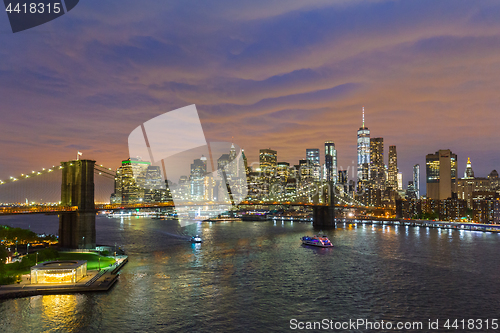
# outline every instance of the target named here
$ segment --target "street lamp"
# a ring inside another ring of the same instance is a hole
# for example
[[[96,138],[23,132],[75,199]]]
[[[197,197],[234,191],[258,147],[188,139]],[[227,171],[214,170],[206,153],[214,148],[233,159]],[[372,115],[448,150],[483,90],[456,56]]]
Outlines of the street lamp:
[[[17,247],[18,242],[16,239],[16,256],[18,252],[18,245]]]
[[[36,266],[38,262],[38,252],[36,252]]]
[[[101,270],[100,265],[100,255],[98,259],[99,267],[99,272]]]
[[[29,254],[29,248],[30,244],[28,242],[27,247],[27,254]]]
[[[85,247],[85,238],[83,235],[82,240],[83,245],[82,243],[82,249],[86,248]]]

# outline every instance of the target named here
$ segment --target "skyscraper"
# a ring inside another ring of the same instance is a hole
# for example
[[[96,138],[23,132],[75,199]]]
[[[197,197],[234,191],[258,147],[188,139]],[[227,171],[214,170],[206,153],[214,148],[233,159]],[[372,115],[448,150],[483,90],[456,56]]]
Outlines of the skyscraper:
[[[358,181],[364,181],[368,180],[369,176],[370,154],[370,133],[369,128],[365,127],[364,114],[364,106],[363,109],[363,119],[362,126],[357,132],[357,175]]]
[[[313,170],[312,165],[310,160],[304,159],[306,160],[299,160],[299,176],[301,181],[310,181],[313,177]]]
[[[309,161],[312,168],[312,174],[313,178],[315,181],[319,181],[321,175],[320,158],[320,150],[318,149],[306,149],[306,159]]]
[[[325,158],[326,180],[329,181],[333,181],[335,184],[337,181],[337,152],[335,148],[335,145],[333,141],[326,141],[325,144]]]
[[[397,190],[399,191],[403,191],[403,174],[400,172],[398,172],[397,175]]]
[[[416,199],[420,199],[420,168],[419,164],[415,164],[413,168],[413,184],[416,197]]]
[[[473,179],[474,177],[474,173],[471,164],[470,157],[469,157],[466,165],[466,169],[464,173],[464,178],[469,179]]]
[[[397,189],[397,175],[398,171],[397,160],[397,156],[396,145],[391,145],[393,146],[389,146],[388,165],[388,186],[395,190]]]
[[[207,172],[207,158],[203,156],[199,159],[195,159],[191,167],[190,182],[191,180],[191,200],[200,200],[204,199],[205,193],[205,175]]]
[[[162,178],[161,170],[159,166],[151,166],[151,165],[147,167],[145,179],[144,202],[160,202],[162,198],[162,193],[165,189],[165,184]]]
[[[439,200],[451,198],[454,191],[456,194],[457,166],[457,155],[452,153],[449,149],[445,150],[440,150],[434,154],[428,154],[426,157],[426,176],[427,198],[432,199],[439,199]]]
[[[280,179],[282,181],[286,182],[288,179],[290,175],[290,164],[287,162],[279,162],[277,165],[277,175]]]
[[[373,188],[382,190],[384,186],[385,182],[385,168],[383,154],[384,147],[383,146],[383,138],[370,138],[370,179],[372,183]]]
[[[276,174],[277,160],[277,151],[270,149],[261,149],[259,155],[260,169],[263,176],[268,178],[272,177]]]
[[[147,169],[150,165],[150,162],[144,161],[138,158],[130,158],[130,159],[122,161],[122,166],[120,167],[121,181],[121,193],[122,197],[121,202],[125,204],[142,202],[144,199],[144,189]]]

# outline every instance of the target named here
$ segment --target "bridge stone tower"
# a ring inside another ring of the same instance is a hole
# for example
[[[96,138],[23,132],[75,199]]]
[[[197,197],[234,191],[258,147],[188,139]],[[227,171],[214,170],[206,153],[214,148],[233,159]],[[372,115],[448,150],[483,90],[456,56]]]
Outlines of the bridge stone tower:
[[[328,206],[317,206],[313,207],[313,227],[324,228],[331,228],[335,227],[335,198],[334,185],[332,181],[329,181],[327,189],[324,194],[326,197],[326,202],[328,202]]]
[[[62,167],[61,205],[66,206],[77,207],[79,211],[63,213],[59,216],[59,247],[69,249],[94,249],[96,245],[95,214],[94,191],[94,171],[95,161],[91,160],[72,160],[74,161],[61,162]]]

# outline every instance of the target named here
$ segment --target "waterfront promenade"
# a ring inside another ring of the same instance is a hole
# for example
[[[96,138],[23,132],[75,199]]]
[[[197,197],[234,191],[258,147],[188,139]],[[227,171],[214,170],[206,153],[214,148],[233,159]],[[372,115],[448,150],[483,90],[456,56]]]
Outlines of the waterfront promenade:
[[[95,270],[88,271],[87,276],[81,280],[74,284],[31,284],[29,277],[29,275],[22,275],[22,281],[18,284],[0,286],[0,299],[25,297],[38,295],[61,294],[66,294],[86,292],[90,292],[107,291],[115,284],[118,278],[118,272],[128,261],[128,256],[117,256],[117,260],[116,263],[109,267],[104,268],[99,271]]]
[[[459,230],[491,232],[500,232],[500,225],[496,224],[485,224],[465,222],[457,222],[426,220],[396,219],[372,218],[367,217],[365,218],[341,218],[336,220],[337,225],[345,224],[380,225],[398,225],[403,226],[424,227]]]

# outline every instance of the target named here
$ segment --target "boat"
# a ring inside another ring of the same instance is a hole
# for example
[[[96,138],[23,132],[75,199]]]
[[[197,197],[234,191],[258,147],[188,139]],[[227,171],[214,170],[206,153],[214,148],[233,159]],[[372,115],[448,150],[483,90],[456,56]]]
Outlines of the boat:
[[[191,238],[191,242],[194,243],[202,243],[202,239],[197,235],[196,236],[192,236]]]
[[[326,235],[321,236],[317,236],[315,235],[311,237],[309,236],[305,236],[301,238],[302,242],[304,245],[308,245],[322,247],[333,247],[333,245],[330,241]]]

